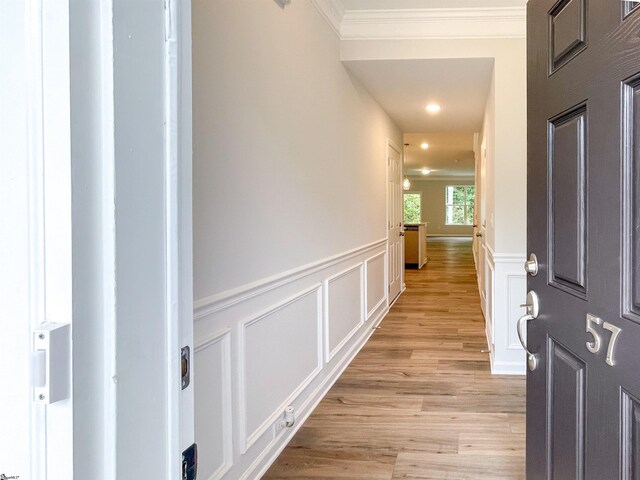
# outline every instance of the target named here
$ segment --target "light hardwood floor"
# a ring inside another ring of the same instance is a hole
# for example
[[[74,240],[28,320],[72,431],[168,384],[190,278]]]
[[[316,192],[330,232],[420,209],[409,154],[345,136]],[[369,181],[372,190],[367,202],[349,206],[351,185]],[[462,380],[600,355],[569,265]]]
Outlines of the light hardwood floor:
[[[525,377],[491,376],[484,330],[470,241],[460,239],[433,239],[429,240],[428,264],[420,270],[406,270],[406,289],[372,337],[263,478],[270,479],[386,479],[509,480],[524,479],[525,409]]]

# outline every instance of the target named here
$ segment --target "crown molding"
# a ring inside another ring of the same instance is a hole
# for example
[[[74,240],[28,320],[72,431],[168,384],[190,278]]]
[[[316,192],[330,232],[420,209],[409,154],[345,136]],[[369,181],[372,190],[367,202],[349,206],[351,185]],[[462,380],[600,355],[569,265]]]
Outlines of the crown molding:
[[[345,13],[345,9],[341,0],[312,0],[312,2],[315,7],[331,27],[338,37],[341,38],[341,26]]]
[[[342,40],[361,40],[365,39],[382,40],[409,39],[455,39],[504,38],[526,38],[526,7],[496,7],[494,8],[455,8],[427,9],[349,10],[344,12],[339,31]]]

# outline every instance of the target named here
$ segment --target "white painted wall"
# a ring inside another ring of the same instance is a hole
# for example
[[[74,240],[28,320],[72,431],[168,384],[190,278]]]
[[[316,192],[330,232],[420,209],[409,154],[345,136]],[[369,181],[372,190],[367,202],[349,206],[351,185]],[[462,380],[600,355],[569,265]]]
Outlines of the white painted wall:
[[[397,128],[341,63],[339,57],[339,40],[310,2],[295,2],[283,10],[271,1],[253,1],[215,2],[195,0],[193,4],[194,154],[194,206],[195,296],[197,300],[351,249],[386,236],[384,179],[385,175],[384,151],[387,136],[400,146],[402,138]]]
[[[388,309],[386,274],[386,139],[402,144],[401,132],[340,62],[340,40],[310,2],[294,2],[283,10],[271,1],[193,1],[194,203],[194,245],[196,430],[201,466],[199,477],[215,479],[257,478],[270,464],[365,341]],[[294,405],[298,419],[293,429],[279,426],[286,406]]]
[[[428,179],[420,180],[415,178],[411,180],[411,189],[408,193],[421,193],[421,210],[422,222],[428,222],[427,231],[427,235],[431,236],[435,235],[448,236],[472,236],[473,232],[473,226],[446,225],[446,218],[445,194],[447,185],[474,185],[474,179],[460,179],[452,178],[449,180]]]

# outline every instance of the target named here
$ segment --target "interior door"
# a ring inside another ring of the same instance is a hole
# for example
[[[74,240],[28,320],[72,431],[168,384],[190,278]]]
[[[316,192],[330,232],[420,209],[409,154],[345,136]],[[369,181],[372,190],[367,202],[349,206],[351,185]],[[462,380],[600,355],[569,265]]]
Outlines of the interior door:
[[[402,244],[403,207],[402,170],[401,155],[393,146],[389,145],[388,152],[388,262],[389,298],[390,304],[400,294],[402,286],[402,277],[404,258]]]
[[[528,249],[538,257],[538,273],[532,260],[529,264],[528,288],[538,295],[538,310],[530,292],[527,311],[520,325],[528,324],[529,371],[527,381],[527,479],[588,480],[640,479],[640,387],[638,346],[640,342],[640,159],[640,42],[640,9],[635,1],[610,2],[590,0],[529,0],[528,13]]]

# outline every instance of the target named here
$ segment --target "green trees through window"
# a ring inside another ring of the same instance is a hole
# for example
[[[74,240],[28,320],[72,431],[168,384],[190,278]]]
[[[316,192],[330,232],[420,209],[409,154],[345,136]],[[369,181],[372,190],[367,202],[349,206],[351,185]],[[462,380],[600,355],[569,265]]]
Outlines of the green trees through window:
[[[475,201],[475,186],[446,186],[446,225],[473,225]]]
[[[404,224],[410,224],[421,223],[421,193],[404,193]]]

